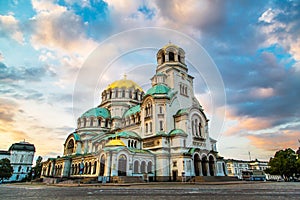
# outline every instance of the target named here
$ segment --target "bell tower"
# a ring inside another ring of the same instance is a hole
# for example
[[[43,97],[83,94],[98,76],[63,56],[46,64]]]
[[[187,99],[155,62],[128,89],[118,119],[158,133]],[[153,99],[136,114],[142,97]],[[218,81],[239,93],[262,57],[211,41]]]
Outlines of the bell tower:
[[[193,82],[194,77],[188,74],[188,68],[185,62],[185,51],[181,48],[169,42],[169,43],[160,49],[157,53],[157,63],[156,74],[152,78],[152,86],[159,84],[163,84],[169,87],[174,91],[178,93],[178,98],[180,105],[188,107],[193,104],[197,101],[194,97]]]

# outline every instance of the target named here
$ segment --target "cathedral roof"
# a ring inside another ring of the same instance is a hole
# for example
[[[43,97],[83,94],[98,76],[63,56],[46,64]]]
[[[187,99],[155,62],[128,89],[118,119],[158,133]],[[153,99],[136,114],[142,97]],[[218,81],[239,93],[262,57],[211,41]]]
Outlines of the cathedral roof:
[[[107,88],[105,89],[107,90],[117,88],[125,88],[129,89],[130,88],[137,89],[141,91],[143,91],[143,90],[138,84],[131,80],[126,79],[126,75],[123,79],[112,82],[114,83],[109,84]]]
[[[112,139],[114,140],[110,140],[105,146],[106,147],[111,147],[122,146],[126,146],[122,140],[118,139]]]
[[[162,47],[163,50],[167,49],[171,47],[178,49],[180,48],[176,45],[171,43],[169,43]]]
[[[24,151],[34,151],[35,153],[35,147],[34,145],[27,142],[21,142],[19,143],[14,143],[9,149],[9,151],[13,150]]]
[[[124,117],[131,116],[129,115],[134,115],[136,113],[140,112],[140,105],[136,105],[138,106],[134,106],[129,109],[125,112]]]
[[[76,133],[73,133],[73,134],[75,141],[80,141],[80,135]]]
[[[93,108],[87,111],[83,114],[82,113],[81,117],[92,117],[90,116],[97,117],[101,117],[106,118],[104,119],[110,118],[110,112],[105,108],[99,107],[95,107],[97,108]]]
[[[179,135],[186,136],[188,135],[186,132],[181,129],[174,129],[168,134],[171,136]]]
[[[168,93],[170,90],[171,89],[167,86],[163,84],[159,84],[157,85],[156,85],[152,87],[147,91],[146,95],[150,95],[161,94],[168,94]]]
[[[133,138],[141,139],[141,137],[136,133],[132,131],[123,131],[121,132],[119,132],[118,135],[117,133],[118,137],[130,138],[128,137]]]

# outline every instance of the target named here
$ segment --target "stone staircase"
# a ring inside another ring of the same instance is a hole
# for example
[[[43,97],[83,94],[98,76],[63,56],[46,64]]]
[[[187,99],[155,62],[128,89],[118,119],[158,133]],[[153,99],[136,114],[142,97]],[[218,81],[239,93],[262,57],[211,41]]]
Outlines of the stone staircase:
[[[113,176],[112,178],[111,176],[112,183],[142,183],[146,182],[140,177],[136,176]]]
[[[222,182],[233,181],[237,181],[240,180],[236,177],[224,176],[197,176],[195,177],[194,178],[194,182]]]

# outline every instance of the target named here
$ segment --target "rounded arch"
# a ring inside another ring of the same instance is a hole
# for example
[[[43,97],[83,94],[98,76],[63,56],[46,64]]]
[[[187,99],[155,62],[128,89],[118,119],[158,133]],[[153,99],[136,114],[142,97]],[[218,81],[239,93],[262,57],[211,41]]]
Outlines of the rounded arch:
[[[202,154],[201,156],[201,160],[202,172],[203,176],[207,176],[208,174],[208,167],[207,163],[208,163],[207,155],[206,154]]]
[[[214,156],[213,155],[209,155],[208,159],[209,165],[209,172],[211,176],[214,176],[215,174],[215,164],[216,160]]]
[[[69,155],[74,153],[75,151],[75,142],[73,138],[69,139],[69,141],[67,141],[65,154]]]
[[[101,154],[100,161],[100,169],[99,176],[104,176],[105,168],[105,163],[106,159],[104,153],[102,156]]]
[[[152,173],[152,165],[153,167],[152,161],[148,161],[147,168],[147,173]]]
[[[139,169],[140,163],[139,165],[139,160],[135,160],[134,163],[133,173],[139,173]]]
[[[141,173],[146,173],[146,163],[147,162],[143,161],[141,163]]]
[[[121,154],[120,156],[119,154],[118,161],[118,176],[126,176],[127,168],[127,156],[125,154]]]
[[[200,156],[197,152],[195,153],[194,154],[193,158],[194,162],[194,166],[195,176],[200,176],[201,172],[201,161]]]

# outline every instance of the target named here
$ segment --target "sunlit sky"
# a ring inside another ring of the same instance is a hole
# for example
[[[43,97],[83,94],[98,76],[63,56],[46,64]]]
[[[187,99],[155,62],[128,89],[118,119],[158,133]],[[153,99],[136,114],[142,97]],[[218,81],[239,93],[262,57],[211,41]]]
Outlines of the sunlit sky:
[[[63,144],[66,138],[76,127],[76,118],[84,111],[99,104],[101,91],[110,83],[121,78],[124,74],[128,74],[127,78],[135,81],[146,90],[150,87],[150,79],[155,72],[157,50],[169,42],[179,45],[186,51],[186,58],[192,55],[191,49],[186,49],[185,42],[170,36],[156,37],[150,32],[145,35],[134,34],[117,42],[115,36],[126,31],[139,28],[154,27],[162,30],[171,30],[189,37],[204,48],[214,62],[224,83],[227,104],[222,106],[226,110],[224,126],[217,135],[219,154],[226,158],[249,159],[249,151],[252,159],[268,160],[278,150],[289,147],[295,149],[299,147],[300,128],[300,1],[283,0],[277,1],[245,0],[241,1],[207,0],[134,1],[102,0],[64,0],[54,1],[0,0],[0,150],[6,150],[13,143],[25,140],[36,145],[36,156],[40,155],[45,159],[63,154]],[[75,102],[73,95],[76,90],[76,85],[86,63],[94,50],[106,57],[113,57],[114,61],[108,67],[99,62],[92,72],[98,76],[97,82],[86,88],[84,93],[77,92]],[[210,100],[211,94],[206,85],[207,81],[197,73],[197,66],[189,66],[191,75],[195,76],[195,93],[209,118],[213,118],[212,105]],[[117,47],[127,45],[141,45],[140,49],[120,55]],[[90,104],[81,103],[86,99],[96,99]],[[142,41],[152,42],[152,47],[143,45]]]

